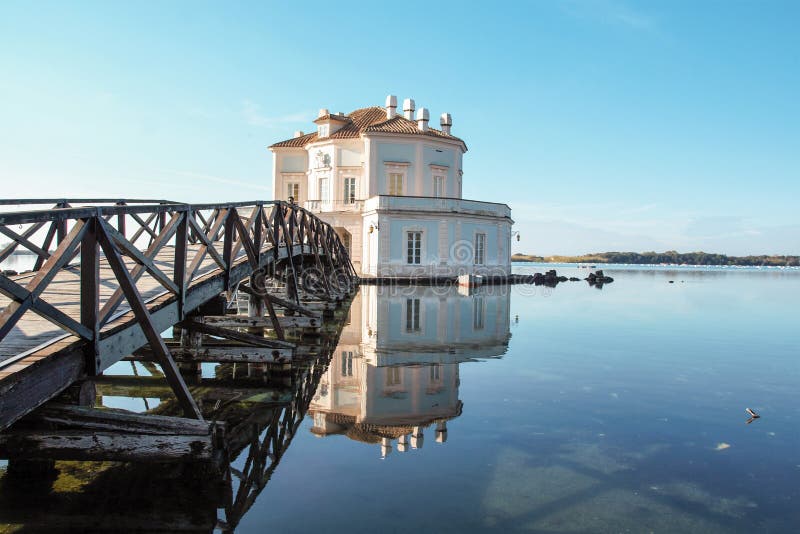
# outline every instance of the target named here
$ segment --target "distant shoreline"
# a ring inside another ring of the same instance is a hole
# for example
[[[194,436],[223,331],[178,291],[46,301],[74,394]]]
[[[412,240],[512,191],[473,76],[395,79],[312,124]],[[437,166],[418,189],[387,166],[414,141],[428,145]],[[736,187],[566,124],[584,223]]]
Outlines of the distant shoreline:
[[[578,256],[540,256],[525,254],[514,254],[511,258],[512,262],[560,263],[597,264],[663,265],[729,266],[748,266],[795,267],[800,266],[800,256],[784,256],[770,255],[748,256],[731,256],[702,252],[680,253],[672,251],[662,253],[652,252],[639,253],[631,252],[611,252],[595,253]]]

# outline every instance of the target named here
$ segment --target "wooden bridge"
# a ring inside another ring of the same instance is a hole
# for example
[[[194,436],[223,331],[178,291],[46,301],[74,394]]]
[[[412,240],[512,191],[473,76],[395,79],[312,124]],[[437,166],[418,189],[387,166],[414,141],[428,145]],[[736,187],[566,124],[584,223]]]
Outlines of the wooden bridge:
[[[158,362],[186,417],[202,419],[202,414],[177,366],[176,360],[202,361],[203,356],[218,361],[231,355],[199,350],[192,340],[197,333],[260,349],[236,355],[244,361],[289,361],[295,346],[284,338],[284,328],[295,323],[320,320],[319,309],[306,301],[339,302],[354,291],[359,281],[345,247],[332,227],[297,205],[278,201],[264,201],[194,205],[163,201],[113,199],[1,200],[0,230],[11,242],[0,251],[0,264],[16,252],[26,252],[33,263],[31,271],[18,274],[6,271],[0,276],[0,406],[0,431],[80,380],[101,375],[111,365],[134,354]],[[227,315],[227,304],[240,292],[249,295],[251,319],[232,318]],[[275,332],[274,339],[243,332],[240,327],[269,327]],[[184,333],[172,346],[160,335],[172,327]],[[47,205],[49,209],[10,211],[28,205]],[[286,310],[280,317],[274,308]]]
[[[185,375],[189,388],[202,410],[206,423],[181,418],[181,409],[160,372],[148,363],[130,362],[131,367],[146,368],[154,374],[106,375],[87,379],[84,383],[92,385],[97,404],[103,406],[105,397],[141,397],[146,411],[136,414],[109,409],[97,409],[50,402],[13,426],[27,425],[26,431],[14,430],[5,434],[23,435],[29,447],[14,447],[22,456],[13,457],[0,487],[0,523],[35,531],[50,529],[60,525],[84,531],[232,532],[268,484],[301,425],[336,348],[349,311],[346,303],[319,327],[287,328],[287,338],[299,343],[298,350],[313,350],[313,355],[298,354],[289,373],[264,378],[260,364],[223,363],[214,367],[214,378]],[[44,449],[30,445],[47,445],[42,436],[80,437],[83,447]],[[0,433],[0,455],[14,445]],[[68,464],[52,462],[52,458],[73,460]],[[301,340],[313,332],[313,341]],[[154,454],[153,442],[162,448]],[[128,462],[94,462],[109,459]],[[209,428],[220,430],[209,436]],[[105,447],[97,446],[104,441],[111,444]],[[215,456],[213,463],[202,461]],[[143,395],[151,398],[149,407]],[[50,458],[34,461],[29,458]]]

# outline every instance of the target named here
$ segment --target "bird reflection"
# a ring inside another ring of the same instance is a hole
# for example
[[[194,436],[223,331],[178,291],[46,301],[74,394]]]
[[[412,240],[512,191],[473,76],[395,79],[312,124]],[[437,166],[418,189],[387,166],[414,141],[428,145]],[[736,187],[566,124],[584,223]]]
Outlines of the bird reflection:
[[[746,422],[746,424],[750,424],[757,419],[759,419],[761,416],[755,412],[755,411],[750,408],[746,408],[746,410],[745,410],[750,417],[749,418]]]

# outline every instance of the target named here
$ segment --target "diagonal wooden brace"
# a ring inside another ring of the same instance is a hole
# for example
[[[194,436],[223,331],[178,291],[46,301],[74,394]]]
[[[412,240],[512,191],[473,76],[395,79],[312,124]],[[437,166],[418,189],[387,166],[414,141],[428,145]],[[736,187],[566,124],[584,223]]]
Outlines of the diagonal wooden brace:
[[[99,224],[98,240],[127,300],[161,367],[168,382],[176,396],[186,416],[200,420],[204,419],[196,403],[188,389],[160,333],[156,331],[145,303],[140,294],[112,239],[105,232]]]

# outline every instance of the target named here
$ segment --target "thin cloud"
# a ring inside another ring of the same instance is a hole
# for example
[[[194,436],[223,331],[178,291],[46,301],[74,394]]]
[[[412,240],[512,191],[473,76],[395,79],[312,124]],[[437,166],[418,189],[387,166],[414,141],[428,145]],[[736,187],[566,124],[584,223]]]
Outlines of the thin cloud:
[[[313,117],[313,113],[306,111],[302,111],[285,115],[272,117],[264,114],[261,109],[261,106],[249,99],[245,99],[242,103],[242,108],[241,112],[244,119],[250,126],[267,127],[274,127],[285,124],[309,121]]]
[[[651,204],[646,204],[624,210],[623,213],[632,214],[642,213],[651,211],[658,207],[658,204],[654,203],[649,203]]]
[[[198,180],[237,186],[266,191],[271,191],[271,186],[238,180],[225,177],[198,173],[190,171],[174,170],[169,172],[176,175],[193,179],[194,180]]]
[[[611,15],[611,19],[614,21],[635,29],[646,30],[653,28],[653,22],[652,18],[642,14],[631,11],[630,9],[624,6],[617,6],[616,10]]]
[[[641,31],[652,30],[655,26],[655,21],[653,17],[633,9],[623,3],[610,0],[574,1],[569,0],[560,4],[563,12],[575,18],[626,27],[632,29]]]

